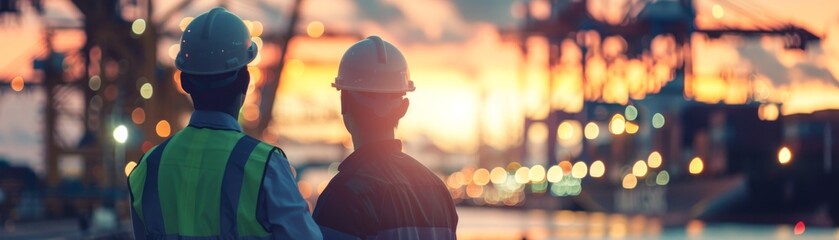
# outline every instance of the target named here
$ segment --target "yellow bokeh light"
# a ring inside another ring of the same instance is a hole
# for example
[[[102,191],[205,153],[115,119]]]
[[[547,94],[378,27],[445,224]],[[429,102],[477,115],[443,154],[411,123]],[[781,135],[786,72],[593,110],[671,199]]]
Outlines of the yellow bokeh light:
[[[609,128],[611,133],[617,135],[621,134],[624,132],[626,124],[625,118],[620,114],[615,114],[612,118],[609,124]]]
[[[259,36],[263,33],[264,29],[263,24],[259,21],[253,21],[252,23],[252,27],[250,33],[251,37],[257,37]]]
[[[517,183],[522,184],[528,183],[530,179],[529,178],[530,171],[528,167],[522,167],[515,171],[515,179]]]
[[[774,121],[778,119],[779,115],[779,110],[776,104],[768,103],[770,104],[764,104],[758,107],[758,115],[759,119],[767,121]]]
[[[725,11],[723,7],[720,5],[716,4],[712,6],[712,14],[715,19],[720,19],[724,17]]]
[[[307,26],[306,30],[309,37],[316,38],[320,37],[324,34],[325,30],[324,24],[318,21],[311,21]]]
[[[540,165],[535,165],[530,169],[529,173],[530,181],[536,183],[543,182],[545,179],[546,171],[544,167]]]
[[[699,174],[703,171],[704,167],[704,164],[701,158],[697,157],[696,157],[692,159],[689,164],[689,172],[694,175]]]
[[[638,177],[644,177],[647,173],[647,165],[644,160],[638,160],[633,166],[632,170],[632,174]]]
[[[622,182],[622,187],[626,189],[633,189],[635,188],[637,184],[637,177],[631,174],[627,174],[623,177]]]
[[[185,31],[187,27],[194,19],[193,17],[186,17],[182,19],[179,24],[179,27],[181,31]]]
[[[574,129],[570,122],[566,121],[564,121],[558,126],[557,133],[559,138],[565,140],[569,140],[574,134]]]
[[[653,151],[648,157],[647,161],[647,165],[651,168],[657,168],[661,166],[662,161],[662,157],[660,153],[656,151]]]
[[[787,147],[783,147],[779,150],[778,155],[778,159],[779,163],[784,164],[784,165],[789,163],[790,162],[792,158],[792,154],[789,148]]]
[[[171,133],[171,127],[168,121],[164,120],[160,120],[156,125],[155,130],[157,135],[161,137],[168,137]]]
[[[552,183],[555,183],[561,181],[564,175],[562,169],[557,165],[553,165],[548,169],[547,174],[547,180]]]
[[[477,185],[471,184],[467,186],[466,191],[468,197],[473,198],[478,198],[482,196],[484,192],[483,186],[481,186]]]
[[[472,178],[474,183],[480,186],[483,186],[489,183],[490,179],[490,174],[488,170],[483,168],[478,168],[473,174],[473,178]]]
[[[23,90],[25,85],[24,79],[20,76],[16,76],[18,77],[13,78],[10,84],[13,91],[19,92]]]
[[[143,19],[136,19],[132,24],[132,32],[137,35],[139,35],[143,34],[146,29],[146,21]]]
[[[587,165],[583,162],[581,161],[577,161],[579,162],[574,163],[572,168],[571,175],[571,176],[575,178],[580,179],[584,178],[587,174],[588,173],[588,169]]]
[[[243,22],[245,25],[249,33],[253,32],[253,22],[249,20],[243,20]]]
[[[596,123],[592,122],[590,122],[585,126],[584,131],[585,138],[591,140],[596,139],[599,135],[599,131],[600,133],[599,127]]]
[[[629,134],[633,134],[637,133],[639,129],[639,125],[633,122],[626,122],[625,127],[625,131]]]
[[[141,86],[140,90],[140,94],[142,98],[146,99],[150,99],[153,95],[153,88],[151,84],[149,83],[145,83]]]
[[[493,184],[503,184],[506,182],[507,178],[507,172],[504,168],[500,167],[494,167],[490,173],[490,179]]]
[[[263,49],[263,45],[264,43],[261,37],[252,37],[251,39],[254,44],[256,44],[257,48],[257,49],[261,50]]]
[[[125,167],[124,169],[125,175],[127,178],[136,167],[137,165],[137,163],[133,161],[128,161],[130,162],[126,163]]]
[[[603,176],[605,173],[605,164],[600,160],[596,160],[591,164],[589,173],[591,177],[595,178],[599,178]]]

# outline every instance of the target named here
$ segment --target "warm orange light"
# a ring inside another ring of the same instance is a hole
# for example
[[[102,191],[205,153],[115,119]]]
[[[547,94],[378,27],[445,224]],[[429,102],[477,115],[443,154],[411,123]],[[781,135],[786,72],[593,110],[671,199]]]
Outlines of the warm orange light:
[[[181,31],[185,31],[187,26],[195,19],[192,17],[186,17],[182,19],[179,24],[179,27]]]
[[[704,165],[703,160],[698,157],[696,157],[692,159],[689,164],[689,172],[694,175],[699,174],[703,171],[704,167]]]
[[[557,165],[563,170],[564,175],[565,174],[570,174],[572,170],[572,164],[570,161],[566,160],[562,161]]]
[[[637,180],[636,176],[635,176],[630,173],[629,173],[625,175],[622,181],[622,187],[625,189],[633,189],[635,188],[637,184]]]
[[[657,168],[661,166],[662,161],[662,157],[660,153],[656,151],[653,151],[649,156],[647,162],[648,166],[651,168]]]
[[[626,122],[625,125],[625,131],[629,134],[634,134],[638,132],[640,127],[639,126],[639,125],[633,122]]]
[[[175,71],[173,74],[173,83],[175,86],[178,92],[182,94],[187,94],[181,85],[181,71],[179,70],[175,70]]]
[[[700,236],[702,233],[704,228],[704,224],[702,221],[693,219],[695,220],[690,220],[686,226],[686,231],[687,235],[693,237]]]
[[[480,186],[483,186],[488,184],[490,180],[490,174],[488,170],[483,168],[480,168],[473,173],[473,178],[472,178],[474,183]]]
[[[260,110],[258,105],[254,104],[248,104],[243,107],[242,112],[242,118],[247,121],[252,122],[258,120],[258,119],[260,115]]]
[[[17,76],[11,80],[11,87],[13,91],[19,92],[23,90],[25,85],[24,80],[21,76]]]
[[[137,165],[137,163],[133,161],[129,161],[125,166],[124,170],[126,178],[127,177],[128,177],[133,170],[134,170]]]
[[[324,33],[325,29],[324,24],[318,21],[313,21],[308,24],[306,30],[309,37],[316,38],[321,37]]]
[[[259,21],[253,21],[252,23],[252,27],[250,33],[251,37],[257,37],[259,36],[263,33],[264,29],[263,24]]]
[[[490,173],[490,179],[493,184],[504,184],[506,181],[508,176],[507,172],[504,168],[500,167],[494,167]]]
[[[168,137],[171,133],[171,127],[168,121],[164,120],[160,120],[156,125],[155,129],[158,136],[163,137]]]
[[[146,115],[144,110],[143,109],[143,108],[138,107],[134,109],[131,114],[132,121],[136,124],[141,124],[145,121]]]
[[[786,165],[787,164],[791,161],[792,157],[792,154],[789,148],[787,147],[783,147],[779,150],[778,155],[778,160],[782,165]]]

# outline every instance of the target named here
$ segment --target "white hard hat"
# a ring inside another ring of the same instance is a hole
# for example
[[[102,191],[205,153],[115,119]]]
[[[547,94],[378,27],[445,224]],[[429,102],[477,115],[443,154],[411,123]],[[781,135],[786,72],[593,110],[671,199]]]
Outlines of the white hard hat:
[[[377,36],[370,36],[363,40],[356,43],[349,48],[343,56],[339,66],[338,74],[332,86],[340,90],[347,90],[363,92],[382,93],[403,93],[415,90],[414,84],[410,79],[407,64],[405,58],[396,47]]]
[[[248,28],[239,17],[221,7],[217,7],[196,17],[185,29],[180,42],[180,50],[175,61],[175,66],[184,73],[203,75],[211,75],[235,71],[246,65],[255,59],[258,51],[257,45],[252,42]]]

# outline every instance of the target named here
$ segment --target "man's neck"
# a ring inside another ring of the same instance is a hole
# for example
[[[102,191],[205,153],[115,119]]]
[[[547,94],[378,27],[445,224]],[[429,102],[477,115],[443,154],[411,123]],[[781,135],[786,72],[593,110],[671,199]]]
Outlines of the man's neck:
[[[395,139],[395,135],[393,130],[389,130],[391,131],[387,131],[372,133],[360,133],[352,134],[352,138],[354,150],[358,150],[363,146],[371,143]]]

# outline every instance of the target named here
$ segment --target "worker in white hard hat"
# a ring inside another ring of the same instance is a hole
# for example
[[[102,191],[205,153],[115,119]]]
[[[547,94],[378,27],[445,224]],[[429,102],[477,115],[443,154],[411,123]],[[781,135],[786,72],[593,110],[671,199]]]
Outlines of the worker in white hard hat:
[[[452,199],[447,188],[439,177],[413,158],[401,152],[402,142],[396,139],[394,132],[399,120],[406,114],[409,104],[405,93],[416,89],[410,79],[406,60],[396,47],[376,36],[371,36],[351,46],[344,54],[333,86],[340,91],[343,121],[352,138],[354,150],[339,166],[337,175],[331,180],[320,196],[313,215],[322,232],[325,239],[454,239],[458,219]]]
[[[135,239],[322,239],[321,234],[310,214],[308,204],[301,196],[286,157],[281,149],[244,134],[237,120],[249,83],[247,64],[254,60],[258,50],[242,20],[224,8],[215,8],[198,16],[186,27],[180,42],[181,47],[174,64],[181,72],[181,86],[191,96],[195,110],[192,115],[188,126],[148,151],[128,176]]]

